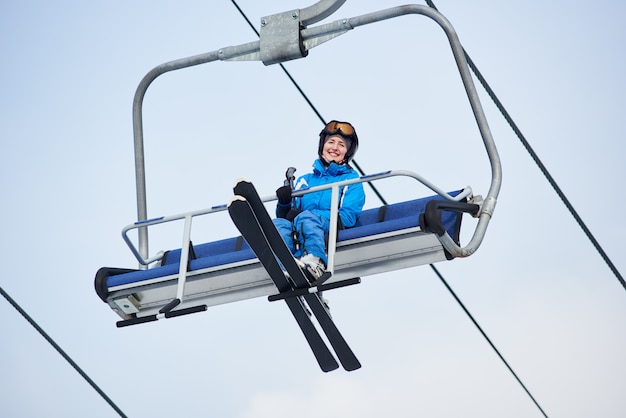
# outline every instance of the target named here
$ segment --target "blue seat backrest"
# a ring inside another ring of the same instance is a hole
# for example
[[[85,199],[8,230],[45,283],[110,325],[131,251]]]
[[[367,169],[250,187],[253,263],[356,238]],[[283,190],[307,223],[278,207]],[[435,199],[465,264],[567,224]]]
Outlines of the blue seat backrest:
[[[359,217],[355,225],[355,227],[371,224],[378,222],[378,218],[379,210],[381,208],[374,208],[372,209],[364,210]]]
[[[427,202],[423,199],[417,199],[415,200],[388,205],[386,209],[385,214],[384,220],[386,221],[395,220],[412,216],[419,217],[419,214],[424,212],[425,207]]]
[[[249,245],[240,237],[233,237],[212,242],[195,245],[193,247],[194,256],[189,258],[201,258],[226,254],[243,249],[249,249]],[[176,249],[167,252],[167,253],[163,260],[161,265],[177,264],[180,263],[181,249]]]
[[[426,205],[430,200],[443,198],[436,196],[383,206],[363,211],[355,227],[339,231],[339,241],[364,237],[419,226],[419,215],[424,212]],[[247,243],[240,237],[233,237],[212,242],[195,245],[190,255],[189,269],[194,270],[237,262],[255,258],[254,254]],[[105,280],[108,287],[131,283],[177,273],[181,255],[181,249],[176,249],[165,252],[161,267],[127,272],[110,276],[103,274],[100,280]],[[444,211],[442,215],[442,223],[453,238],[458,239],[460,227],[460,214],[448,211]]]
[[[419,218],[420,214],[424,213],[427,203],[434,199],[444,199],[438,195],[414,200],[386,205],[382,207],[370,209],[363,211],[354,227],[343,230],[339,232],[339,241],[357,238],[414,227],[419,225]],[[459,226],[456,222],[458,214],[443,211],[443,224],[452,236],[456,236],[458,232],[457,230]],[[450,194],[454,196],[461,191],[457,191]]]
[[[443,198],[435,196],[386,205],[382,207],[369,209],[363,211],[354,227],[339,231],[339,241],[349,239],[418,226],[419,222],[419,215],[424,212],[426,205],[430,200]],[[242,250],[250,250],[249,246],[240,236],[192,246],[194,251],[190,256],[191,260],[225,255]],[[176,249],[167,252],[162,262],[161,266],[180,263],[181,249]],[[449,228],[453,227],[456,214],[449,212],[444,212],[444,225]],[[452,196],[459,192],[453,192]],[[234,254],[235,258],[240,256]]]
[[[409,201],[403,202],[388,205],[378,208],[369,209],[362,212],[355,226],[356,227],[368,225],[386,221],[391,221],[407,217],[416,216],[424,212],[425,206],[429,199],[417,199]]]

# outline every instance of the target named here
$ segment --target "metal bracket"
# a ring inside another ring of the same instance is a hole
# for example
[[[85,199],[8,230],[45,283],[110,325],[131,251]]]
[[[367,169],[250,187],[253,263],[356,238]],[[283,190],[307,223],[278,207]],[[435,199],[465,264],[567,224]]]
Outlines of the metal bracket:
[[[121,298],[115,299],[113,301],[120,310],[126,314],[134,314],[139,312],[139,303],[135,297],[135,296],[131,294]]]
[[[260,43],[260,57],[262,62],[266,65],[270,65],[307,56],[308,52],[304,46],[301,34],[302,25],[300,17],[300,10],[294,10],[261,18]]]
[[[266,66],[282,62],[305,57],[309,54],[304,42],[301,31],[310,24],[315,23],[329,16],[342,6],[346,0],[322,0],[302,10],[298,9],[268,16],[261,18],[260,43],[260,59]]]

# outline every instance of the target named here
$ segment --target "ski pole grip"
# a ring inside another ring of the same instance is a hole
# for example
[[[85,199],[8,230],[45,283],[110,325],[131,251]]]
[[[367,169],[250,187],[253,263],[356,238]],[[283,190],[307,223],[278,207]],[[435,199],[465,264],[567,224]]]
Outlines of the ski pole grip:
[[[288,185],[292,187],[292,189],[293,189],[295,178],[295,174],[296,168],[294,167],[289,167],[285,173],[286,179],[284,182],[284,185]]]

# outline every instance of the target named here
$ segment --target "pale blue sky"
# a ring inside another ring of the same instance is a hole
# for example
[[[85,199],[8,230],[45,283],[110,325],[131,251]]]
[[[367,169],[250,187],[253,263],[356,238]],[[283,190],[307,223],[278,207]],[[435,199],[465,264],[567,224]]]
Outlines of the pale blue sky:
[[[92,277],[101,266],[136,267],[119,231],[136,218],[131,108],[134,92],[145,73],[161,63],[252,41],[256,37],[230,2],[28,2],[8,0],[0,4],[0,49],[2,56],[0,107],[0,188],[3,198],[0,243],[0,284],[131,418],[160,416],[257,418],[308,417],[540,417],[539,412],[428,266],[364,278],[362,285],[328,293],[334,318],[364,366],[360,371],[321,373],[285,304],[270,304],[263,298],[210,308],[206,313],[124,329],[114,327],[118,317],[94,294]],[[502,158],[504,181],[498,205],[483,245],[474,256],[437,265],[446,279],[550,417],[622,417],[624,409],[626,292],[593,248],[481,88],[481,99]],[[435,4],[456,28],[460,40],[618,269],[625,274],[623,195],[626,86],[623,75],[626,7],[618,2],[439,1]],[[369,173],[392,169],[411,169],[450,191],[470,184],[478,195],[488,192],[489,167],[442,30],[425,17],[412,16],[357,29],[311,51],[308,58],[285,64],[324,117],[353,121],[362,142],[356,160]],[[163,75],[152,84],[145,98],[144,111],[149,216],[168,215],[227,202],[235,178],[250,177],[265,195],[281,184],[286,166],[307,172],[315,156],[320,122],[279,68],[253,63],[220,62]],[[118,415],[4,299],[0,299],[0,404],[6,417],[113,417]],[[310,5],[289,1],[260,2],[242,0],[238,3],[255,24],[264,15]],[[391,1],[348,1],[329,21],[400,5]],[[408,183],[389,181],[379,187],[390,202],[431,194]],[[235,235],[234,227],[224,217],[198,232],[195,241]],[[179,247],[179,230],[153,236],[152,250]],[[468,218],[461,236],[468,240],[473,222]],[[371,193],[367,206],[379,204]]]

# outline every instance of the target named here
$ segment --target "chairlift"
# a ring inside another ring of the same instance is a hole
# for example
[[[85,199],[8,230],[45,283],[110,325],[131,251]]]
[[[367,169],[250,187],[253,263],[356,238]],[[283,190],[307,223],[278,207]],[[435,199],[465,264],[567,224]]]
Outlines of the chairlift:
[[[328,269],[332,274],[326,285],[355,283],[354,279],[397,270],[470,256],[479,248],[494,210],[501,184],[501,169],[499,157],[472,79],[463,49],[451,24],[437,10],[421,5],[405,5],[315,26],[310,26],[332,15],[346,0],[321,0],[312,6],[288,11],[261,18],[259,40],[165,63],[154,68],[143,77],[135,93],[133,105],[133,120],[138,220],[122,229],[122,237],[139,263],[138,268],[119,268],[103,267],[96,273],[95,288],[98,295],[121,318],[116,326],[121,327],[203,311],[211,306],[265,296],[272,300],[281,299],[275,284],[246,241],[240,236],[200,244],[192,242],[192,219],[228,210],[224,203],[212,207],[148,220],[147,214],[142,112],[143,99],[148,88],[155,79],[164,73],[216,61],[261,61],[265,66],[306,57],[311,49],[358,27],[410,14],[425,16],[435,21],[443,30],[449,42],[491,165],[491,183],[485,198],[474,194],[470,186],[453,192],[446,192],[418,174],[407,170],[392,170],[326,186],[295,192],[294,196],[330,188],[336,200],[339,188],[351,183],[372,183],[402,177],[412,179],[431,190],[434,194],[363,211],[355,227],[336,231],[336,208],[331,215],[331,230],[328,237]],[[149,253],[148,229],[173,222],[183,223],[181,248]],[[478,219],[472,237],[466,245],[459,244],[462,213],[467,213]],[[263,202],[271,202],[277,198],[273,195],[262,198]],[[137,231],[137,246],[128,235]]]

